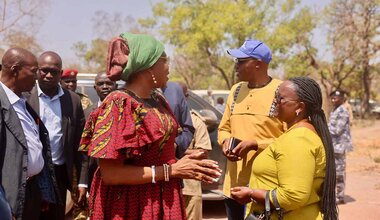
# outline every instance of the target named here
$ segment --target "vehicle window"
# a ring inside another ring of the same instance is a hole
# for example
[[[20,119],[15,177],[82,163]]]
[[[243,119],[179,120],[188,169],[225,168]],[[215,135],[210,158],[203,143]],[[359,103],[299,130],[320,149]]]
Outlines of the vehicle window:
[[[222,97],[224,101],[225,104],[227,100],[229,94],[213,94],[212,96],[216,105],[217,101],[217,99],[220,97]]]
[[[204,108],[201,103],[197,102],[194,98],[190,97],[189,96],[188,103],[190,108],[195,110],[199,111],[203,109],[204,109]]]
[[[189,90],[190,97],[189,95],[188,101],[189,107],[198,111],[205,109],[213,111],[216,115],[218,119],[220,119],[222,118],[222,114],[213,106],[199,96],[190,91]]]

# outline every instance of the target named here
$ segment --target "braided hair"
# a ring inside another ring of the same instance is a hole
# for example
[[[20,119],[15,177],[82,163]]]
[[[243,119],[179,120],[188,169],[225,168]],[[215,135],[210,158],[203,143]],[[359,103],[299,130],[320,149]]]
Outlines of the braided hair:
[[[306,77],[295,77],[288,80],[295,85],[296,92],[300,100],[305,103],[306,115],[311,121],[322,141],[324,146],[326,157],[326,172],[323,187],[321,203],[321,211],[323,214],[323,220],[334,220],[338,219],[338,212],[336,204],[335,190],[336,182],[336,174],[334,154],[333,148],[332,141],[328,128],[325,115],[322,109],[322,97],[321,90],[318,84],[313,79]]]

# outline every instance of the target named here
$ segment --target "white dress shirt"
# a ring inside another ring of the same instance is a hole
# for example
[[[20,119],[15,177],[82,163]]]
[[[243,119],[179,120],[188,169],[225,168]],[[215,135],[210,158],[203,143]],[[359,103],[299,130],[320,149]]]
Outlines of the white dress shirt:
[[[28,152],[27,173],[28,177],[30,177],[39,174],[43,168],[44,164],[44,160],[42,155],[42,151],[43,147],[41,141],[40,142],[39,130],[38,126],[35,121],[26,108],[26,101],[24,97],[20,97],[18,96],[4,84],[0,82],[0,84],[4,90],[8,98],[20,121],[25,137],[27,145]]]
[[[60,85],[58,89],[58,94],[51,98],[47,95],[43,93],[38,84],[37,85],[37,90],[39,99],[39,103],[40,117],[47,129],[49,133],[49,137],[51,150],[52,154],[52,160],[55,165],[61,165],[65,163],[63,143],[62,136],[63,138],[62,123],[62,112],[61,107],[60,98],[64,93]]]

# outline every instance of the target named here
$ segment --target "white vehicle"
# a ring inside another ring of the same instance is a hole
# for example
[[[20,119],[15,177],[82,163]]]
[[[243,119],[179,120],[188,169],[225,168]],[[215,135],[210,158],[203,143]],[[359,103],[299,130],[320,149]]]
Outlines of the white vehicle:
[[[212,90],[211,96],[214,102],[214,105],[218,104],[217,103],[217,99],[220,97],[222,97],[224,101],[224,103],[226,103],[228,96],[230,92],[230,90]],[[192,92],[193,92],[207,101],[208,101],[208,90],[192,90]]]

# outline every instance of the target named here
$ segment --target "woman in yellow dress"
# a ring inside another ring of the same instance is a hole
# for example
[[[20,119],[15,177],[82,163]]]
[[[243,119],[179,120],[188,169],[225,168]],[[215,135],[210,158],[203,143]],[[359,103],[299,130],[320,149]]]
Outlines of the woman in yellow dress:
[[[235,187],[231,189],[231,196],[241,204],[246,204],[246,215],[264,216],[264,210],[271,208],[271,219],[323,219],[334,220],[338,218],[335,197],[335,168],[332,141],[327,127],[325,114],[322,109],[322,97],[319,85],[313,80],[307,77],[296,77],[282,83],[279,87],[275,99],[276,107],[275,116],[287,124],[288,130],[272,144],[257,156],[253,164],[253,172],[250,180],[249,187]],[[264,206],[267,199],[269,205]]]

